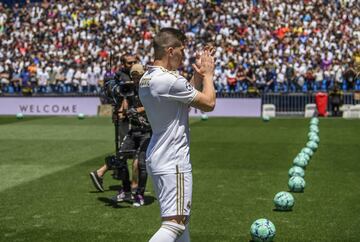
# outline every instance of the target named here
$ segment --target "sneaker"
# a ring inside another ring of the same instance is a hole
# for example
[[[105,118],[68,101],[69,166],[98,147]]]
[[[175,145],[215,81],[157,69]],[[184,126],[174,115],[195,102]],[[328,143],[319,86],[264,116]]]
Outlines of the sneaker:
[[[111,198],[111,201],[112,199],[115,203],[116,202],[131,201],[132,200],[132,196],[131,192],[125,192],[124,190],[120,190],[117,195]]]
[[[91,179],[93,183],[93,184],[97,190],[102,192],[104,191],[103,184],[103,178],[98,176],[97,172],[95,171],[91,172],[90,171],[90,175],[89,173]]]
[[[143,206],[145,202],[144,201],[144,197],[142,195],[138,194],[136,194],[134,199],[133,206],[138,207]]]

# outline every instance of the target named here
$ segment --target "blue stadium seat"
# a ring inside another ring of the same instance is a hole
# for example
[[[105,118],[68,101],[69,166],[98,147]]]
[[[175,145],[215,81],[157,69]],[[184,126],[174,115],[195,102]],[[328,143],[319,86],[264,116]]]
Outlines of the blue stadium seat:
[[[12,93],[10,94],[14,93],[14,87],[10,85],[9,87],[8,85],[8,93]]]
[[[355,89],[356,91],[360,91],[360,79],[357,79],[355,82]]]
[[[321,84],[321,90],[323,91],[327,91],[327,80],[324,79]]]
[[[308,92],[308,85],[305,81],[302,87],[302,91],[304,92]],[[315,86],[315,85],[314,84],[314,86]],[[314,89],[314,91],[315,91],[315,90]]]
[[[248,90],[248,84],[244,82],[242,86],[242,90],[243,92],[247,92]]]
[[[318,83],[316,82],[314,82],[313,86],[313,90],[315,93],[318,89]]]
[[[344,80],[342,84],[342,89],[343,91],[347,91],[347,82]]]
[[[290,86],[290,91],[292,92],[296,92],[296,87],[294,83],[291,83]]]

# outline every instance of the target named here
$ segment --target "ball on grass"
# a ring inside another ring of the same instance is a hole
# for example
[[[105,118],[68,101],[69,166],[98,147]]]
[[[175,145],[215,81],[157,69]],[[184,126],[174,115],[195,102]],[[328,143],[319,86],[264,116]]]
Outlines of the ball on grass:
[[[317,145],[320,141],[320,139],[318,135],[312,135],[314,136],[310,136],[309,139],[311,141],[313,141],[317,143]]]
[[[295,157],[293,161],[293,165],[305,169],[308,164],[308,160],[306,159],[307,158],[301,155],[299,155]]]
[[[318,145],[315,141],[309,140],[311,141],[307,142],[306,146],[312,150],[312,151],[316,151],[318,149]]]
[[[303,157],[307,162],[308,164],[310,162],[310,158],[311,158],[308,154],[301,151],[298,155],[299,157]]]
[[[315,117],[316,118],[312,118],[310,121],[310,124],[318,125],[319,123],[319,119]]]
[[[290,191],[295,192],[303,192],[306,184],[305,180],[301,177],[299,176],[294,176],[290,178],[288,182],[288,186],[290,190]]]
[[[16,116],[17,119],[23,119],[24,117],[25,116],[21,113],[17,113]]]
[[[301,152],[306,154],[310,157],[312,157],[314,153],[313,150],[307,147],[306,147],[302,149]]]
[[[266,122],[270,121],[270,117],[267,115],[263,115],[262,118],[263,121]]]
[[[201,114],[201,120],[206,121],[204,120],[208,120],[208,115],[206,114]]]
[[[81,120],[85,118],[85,115],[83,113],[79,113],[77,116],[79,120]]]
[[[311,131],[308,133],[308,138],[315,136],[318,136],[318,133]]]
[[[310,131],[313,132],[317,133],[318,134],[319,133],[319,129],[317,125],[311,125],[310,127]]]
[[[305,170],[302,168],[298,166],[294,166],[290,168],[288,172],[289,177],[296,176],[304,177],[305,175]]]
[[[294,198],[292,194],[288,192],[283,191],[276,194],[273,200],[274,202],[275,208],[278,210],[284,211],[288,211],[292,209],[294,205]]]
[[[251,226],[250,231],[251,236],[253,241],[258,242],[269,242],[273,241],[274,238],[276,233],[276,229],[274,225],[270,220],[264,218],[256,220]]]

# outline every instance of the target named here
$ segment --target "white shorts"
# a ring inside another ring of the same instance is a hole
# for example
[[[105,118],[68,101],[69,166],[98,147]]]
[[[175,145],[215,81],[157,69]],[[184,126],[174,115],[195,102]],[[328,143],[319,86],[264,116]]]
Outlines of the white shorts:
[[[160,204],[161,217],[166,217],[178,215],[184,215],[189,216],[190,214],[192,199],[192,175],[191,171],[186,173],[165,174],[157,175],[151,175],[153,180],[154,187],[157,198]]]

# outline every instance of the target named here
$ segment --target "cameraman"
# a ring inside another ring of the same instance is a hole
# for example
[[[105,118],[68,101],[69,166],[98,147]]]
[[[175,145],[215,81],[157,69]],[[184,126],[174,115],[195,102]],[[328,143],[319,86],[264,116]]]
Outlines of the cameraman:
[[[127,53],[122,56],[121,59],[122,68],[116,73],[116,79],[120,80],[127,83],[132,81],[131,74],[131,69],[133,65],[139,62],[138,57],[134,55]],[[129,130],[129,123],[127,119],[125,118],[121,118],[120,120],[119,131],[120,135],[119,140],[121,142]]]
[[[121,62],[122,66],[116,74],[115,79],[120,80],[123,82],[131,82],[131,78],[130,73],[131,69],[134,64],[138,63],[138,57],[129,53],[125,53],[121,58]],[[108,170],[106,164],[101,167],[95,171],[90,172],[90,177],[95,187],[98,191],[102,192],[104,191],[103,184],[103,177]],[[124,138],[129,130],[129,124],[128,120],[124,115],[119,118],[119,116],[113,115],[113,121],[115,124],[115,120],[119,120],[118,131],[118,142],[121,143]],[[124,104],[124,100],[121,96],[122,99],[118,101],[121,102],[121,106],[119,108],[117,115],[120,115],[122,108]]]
[[[121,120],[128,120],[129,124],[129,129],[120,146],[118,153],[118,158],[116,161],[108,160],[104,166],[98,170],[107,172],[106,171],[110,169],[114,169],[114,177],[123,181],[123,187],[113,199],[115,202],[130,201],[132,198],[128,169],[126,160],[135,154],[133,166],[133,173],[138,173],[138,186],[136,190],[133,205],[136,206],[140,206],[144,204],[144,194],[146,185],[147,175],[145,161],[146,150],[151,136],[151,129],[149,124],[143,107],[138,97],[138,84],[140,79],[144,72],[143,66],[136,64],[131,68],[130,74],[132,81],[122,81],[120,85],[121,94],[125,97],[119,110],[119,115]],[[96,184],[102,183],[102,179],[98,176],[99,172],[95,171],[90,173],[92,179],[95,186],[98,190],[103,187]]]
[[[138,186],[135,193],[133,206],[140,206],[144,205],[144,194],[146,185],[147,177],[146,165],[145,160],[147,147],[151,137],[151,128],[146,116],[145,110],[140,101],[138,94],[139,81],[144,73],[143,67],[139,64],[134,64],[130,72],[134,87],[128,88],[128,98],[125,99],[122,112],[129,120],[129,130],[122,143],[119,150],[120,158],[126,161],[130,156],[131,152],[135,154],[133,166],[133,173],[138,173]],[[130,183],[128,179],[128,175],[123,176],[123,187],[113,199],[114,201],[119,202],[131,199],[130,187]],[[125,172],[123,170],[118,172]]]

